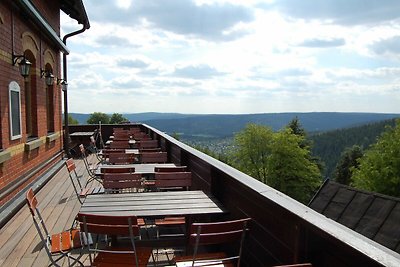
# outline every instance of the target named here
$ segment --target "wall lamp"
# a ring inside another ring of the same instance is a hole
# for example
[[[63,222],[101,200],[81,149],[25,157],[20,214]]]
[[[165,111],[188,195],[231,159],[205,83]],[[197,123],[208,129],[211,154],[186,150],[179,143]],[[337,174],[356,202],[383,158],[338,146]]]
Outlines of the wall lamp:
[[[22,59],[18,62],[20,74],[25,78],[29,76],[30,70],[30,68],[32,64],[28,59],[26,59],[25,55],[16,55],[12,54],[12,62],[14,67],[17,63],[18,59]]]
[[[62,91],[67,91],[68,85],[67,81],[66,80],[57,78],[57,85],[61,85],[62,89]]]
[[[52,71],[46,70],[41,69],[40,71],[41,73],[40,77],[43,78],[43,77],[45,78],[45,82],[47,86],[52,86],[54,82],[55,77],[54,76],[51,72]]]

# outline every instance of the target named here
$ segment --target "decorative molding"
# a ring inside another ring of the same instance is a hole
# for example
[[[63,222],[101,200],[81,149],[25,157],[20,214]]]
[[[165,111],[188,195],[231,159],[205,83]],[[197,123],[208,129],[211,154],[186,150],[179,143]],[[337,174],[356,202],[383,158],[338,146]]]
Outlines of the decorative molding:
[[[43,140],[41,139],[38,139],[31,141],[27,143],[25,143],[25,151],[31,151],[38,148],[43,144]]]
[[[56,65],[56,58],[54,54],[50,49],[46,49],[43,54],[44,56],[44,66],[46,66],[46,64],[50,64],[52,67]]]
[[[32,33],[28,32],[24,32],[22,35],[22,43],[23,51],[24,51],[28,50],[32,52],[35,58],[36,59],[39,52],[39,48],[38,43]]]
[[[49,143],[50,143],[58,139],[59,139],[60,135],[59,133],[54,133],[52,134],[51,134],[47,136],[46,137],[46,142]]]
[[[1,164],[10,159],[11,159],[11,152],[7,150],[3,150],[5,151],[1,151],[0,154],[0,164]]]

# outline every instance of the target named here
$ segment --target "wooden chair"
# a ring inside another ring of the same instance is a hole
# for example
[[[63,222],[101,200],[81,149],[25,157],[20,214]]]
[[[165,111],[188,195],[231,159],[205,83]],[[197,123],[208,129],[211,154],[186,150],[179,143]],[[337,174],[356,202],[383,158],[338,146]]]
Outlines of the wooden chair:
[[[84,163],[86,169],[90,177],[90,178],[88,181],[88,183],[92,181],[93,180],[97,180],[98,182],[102,182],[96,177],[95,172],[97,168],[97,163],[96,165],[90,164],[87,157],[87,153],[85,148],[82,143],[81,145],[80,143],[79,147],[81,155],[82,160]]]
[[[89,257],[91,266],[126,266],[147,267],[148,262],[152,253],[152,249],[147,247],[143,247],[136,244],[135,240],[139,238],[139,227],[137,217],[133,215],[127,216],[118,216],[96,215],[79,213],[77,217],[80,224],[80,228],[83,229],[86,234],[91,234],[111,236],[118,236],[129,237],[130,243],[129,247],[117,247],[112,244],[108,243],[105,248],[98,248],[98,246],[93,247],[89,245]],[[95,254],[95,258],[93,260],[93,254]]]
[[[103,184],[104,188],[107,193],[118,192],[118,193],[123,192],[136,192],[143,189],[142,180],[141,174],[135,173],[104,173],[103,176]]]
[[[161,190],[165,191],[173,189],[177,190],[185,188],[187,191],[191,185],[192,179],[191,172],[165,172],[165,169],[164,172],[155,172],[155,182],[154,187],[155,185],[156,190]],[[160,230],[165,227],[169,228],[173,227],[177,227],[181,228],[186,225],[185,217],[179,216],[172,216],[168,217],[155,219],[155,222],[157,238],[160,238]],[[185,235],[184,231],[179,231],[181,232],[173,236],[181,235]]]
[[[141,130],[139,127],[133,127],[129,129],[129,131],[131,135],[138,134],[142,131]]]
[[[277,265],[271,267],[312,267],[312,264],[310,263],[302,263],[301,264],[297,264],[281,265]]]
[[[157,148],[159,147],[158,140],[141,140],[138,145],[138,148],[141,149]]]
[[[124,152],[122,153],[110,153],[109,156],[108,162],[109,164],[120,165],[131,164],[135,162],[136,160],[137,155],[133,154],[127,154]]]
[[[130,145],[128,140],[123,141],[119,140],[114,140],[116,141],[111,142],[109,146],[109,148],[114,149],[126,149],[130,148]]]
[[[161,148],[160,147],[152,148],[139,148],[138,146],[139,152],[139,153],[148,152],[161,152]]]
[[[26,201],[31,213],[34,223],[40,237],[43,245],[50,260],[52,265],[57,266],[62,266],[56,263],[65,257],[67,257],[68,261],[68,266],[71,266],[71,260],[73,260],[73,264],[77,263],[84,266],[80,260],[82,256],[82,252],[83,246],[88,242],[84,242],[85,238],[79,230],[75,229],[70,229],[60,233],[50,235],[48,231],[42,216],[38,208],[38,202],[36,197],[33,191],[31,187],[26,194]],[[77,257],[71,256],[71,252],[76,249],[82,249]],[[90,239],[92,238],[88,235],[87,235]],[[55,259],[53,257],[59,257]]]
[[[101,174],[108,173],[133,173],[135,172],[135,168],[133,167],[109,167],[105,166],[100,169]]]
[[[157,190],[184,189],[189,190],[189,186],[190,188],[192,184],[192,177],[191,172],[156,172],[155,175],[155,187]]]
[[[83,203],[82,198],[85,198],[87,195],[92,194],[97,194],[104,193],[104,188],[102,187],[86,187],[88,183],[89,182],[85,182],[85,186],[83,186],[80,180],[81,180],[82,176],[79,176],[76,171],[76,166],[74,161],[71,157],[71,159],[66,160],[65,164],[67,168],[69,175],[69,177],[71,181],[78,200],[81,204]]]
[[[151,139],[146,133],[142,132],[137,132],[139,133],[134,133],[133,135],[133,139],[138,141],[147,140],[151,140]]]
[[[120,140],[122,141],[126,141],[130,139],[131,135],[129,131],[127,130],[123,130],[125,131],[118,131],[113,133],[114,139],[112,140],[116,141]]]
[[[144,152],[140,154],[139,161],[142,163],[166,163],[168,160],[167,152]]]
[[[175,257],[176,266],[210,266],[214,265],[233,266],[239,267],[245,235],[248,229],[247,226],[250,218],[236,220],[210,223],[193,223],[190,228],[189,245],[193,247],[193,255],[189,256]],[[199,251],[199,247],[214,245],[221,245],[226,243],[227,245],[236,246],[235,251],[236,251],[232,256],[223,251],[215,252],[205,252],[203,253]],[[191,263],[193,265],[186,265]]]
[[[155,168],[155,172],[186,172],[187,168],[187,166],[183,166],[169,167],[164,167],[156,166]]]

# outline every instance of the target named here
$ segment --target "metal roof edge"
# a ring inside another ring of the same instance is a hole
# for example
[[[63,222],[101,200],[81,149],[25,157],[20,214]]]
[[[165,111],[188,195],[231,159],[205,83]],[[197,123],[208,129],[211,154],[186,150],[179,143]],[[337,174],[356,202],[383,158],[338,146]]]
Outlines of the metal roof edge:
[[[54,41],[63,53],[69,54],[69,50],[65,44],[63,43],[61,39],[54,30],[40,14],[32,4],[29,0],[18,0],[27,13],[38,23],[39,27],[43,29],[48,36]]]

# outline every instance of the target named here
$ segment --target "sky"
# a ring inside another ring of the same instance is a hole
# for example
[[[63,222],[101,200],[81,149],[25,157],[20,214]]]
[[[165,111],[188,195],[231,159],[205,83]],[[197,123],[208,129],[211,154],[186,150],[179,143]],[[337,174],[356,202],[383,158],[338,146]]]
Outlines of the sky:
[[[115,113],[170,112],[198,114],[226,114],[304,112],[359,112],[400,113],[400,1],[394,0],[225,0],[83,0],[91,26],[89,30],[66,41],[70,51],[68,58],[68,84],[69,112],[91,113],[96,112]],[[61,36],[82,27],[62,12],[61,21]]]

